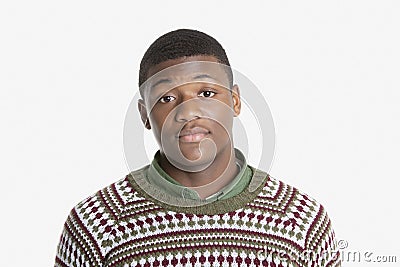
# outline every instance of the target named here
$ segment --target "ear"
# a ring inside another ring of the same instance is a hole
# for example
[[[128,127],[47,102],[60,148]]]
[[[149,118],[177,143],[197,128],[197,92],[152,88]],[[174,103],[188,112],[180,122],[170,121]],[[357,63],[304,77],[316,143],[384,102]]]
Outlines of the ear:
[[[239,87],[236,83],[232,88],[232,97],[233,103],[234,117],[236,117],[240,114],[241,108],[240,92]]]
[[[146,129],[150,130],[151,128],[151,127],[147,113],[147,110],[144,101],[141,99],[139,99],[138,102],[138,108],[141,118],[142,121]]]

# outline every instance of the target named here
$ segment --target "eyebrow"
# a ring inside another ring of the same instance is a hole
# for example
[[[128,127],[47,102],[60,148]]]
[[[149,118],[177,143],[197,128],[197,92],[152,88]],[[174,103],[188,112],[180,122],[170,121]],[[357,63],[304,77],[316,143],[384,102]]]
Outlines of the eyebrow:
[[[215,81],[217,81],[216,79],[208,74],[200,74],[195,76],[194,75],[193,80],[203,79],[206,78],[211,79]],[[161,79],[152,85],[151,88],[153,88],[159,85],[160,84],[165,83],[169,83],[173,82],[171,80],[167,78],[162,78],[164,79]]]
[[[196,80],[197,79],[202,79],[206,78],[211,79],[216,81],[216,79],[208,74],[199,74],[201,75],[197,75],[194,77],[192,78]]]
[[[171,80],[166,78],[162,79],[161,79],[151,86],[151,88],[153,88],[159,85],[159,84],[166,83],[171,83]]]

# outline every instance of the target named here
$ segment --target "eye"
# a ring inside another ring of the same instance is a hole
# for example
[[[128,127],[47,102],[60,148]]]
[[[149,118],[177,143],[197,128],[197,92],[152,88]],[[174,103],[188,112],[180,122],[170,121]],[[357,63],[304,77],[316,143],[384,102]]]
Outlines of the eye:
[[[200,97],[203,93],[203,97],[209,98],[210,97],[214,96],[216,93],[210,90],[206,90],[202,91],[199,95]]]
[[[176,98],[172,96],[167,96],[169,95],[165,96],[164,96],[159,99],[159,102],[163,103],[167,103],[172,101]]]

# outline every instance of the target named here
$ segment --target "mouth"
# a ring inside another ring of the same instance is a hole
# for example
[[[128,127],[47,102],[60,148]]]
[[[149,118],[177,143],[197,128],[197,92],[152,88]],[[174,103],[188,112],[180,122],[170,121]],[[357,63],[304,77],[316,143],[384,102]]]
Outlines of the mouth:
[[[210,134],[210,131],[201,127],[195,127],[189,130],[183,130],[179,133],[178,138],[180,142],[191,143],[195,142],[199,142]]]

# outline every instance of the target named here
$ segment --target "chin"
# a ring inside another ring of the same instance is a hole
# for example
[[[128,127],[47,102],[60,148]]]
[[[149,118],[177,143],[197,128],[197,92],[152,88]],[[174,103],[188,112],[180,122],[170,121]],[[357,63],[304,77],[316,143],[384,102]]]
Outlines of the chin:
[[[181,152],[184,157],[189,161],[195,161],[203,164],[212,160],[213,160],[213,153],[209,153],[212,151],[201,151],[197,148],[193,149],[181,149]]]
[[[208,167],[214,162],[217,151],[215,151],[215,145],[211,142],[203,142],[199,149],[199,143],[187,145],[189,144],[180,145],[178,149],[181,151],[174,151],[170,150],[171,153],[167,153],[168,157],[172,162],[175,167],[192,172],[200,171]]]

